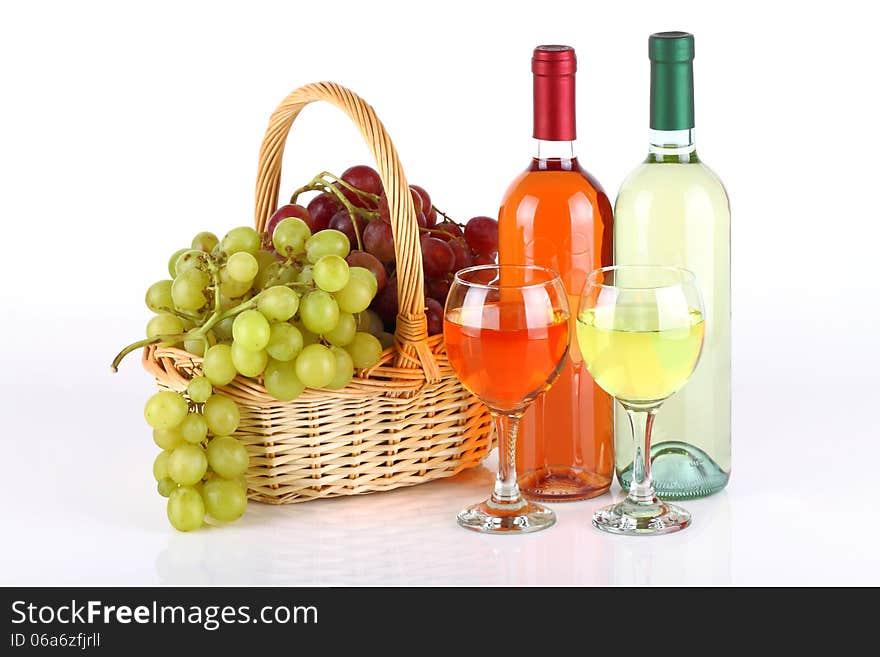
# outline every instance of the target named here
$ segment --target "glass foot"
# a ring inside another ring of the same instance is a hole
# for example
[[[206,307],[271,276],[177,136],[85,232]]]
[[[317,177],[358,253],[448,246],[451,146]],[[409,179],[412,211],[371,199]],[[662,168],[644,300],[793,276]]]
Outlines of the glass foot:
[[[592,521],[593,525],[600,530],[616,534],[631,535],[656,535],[677,532],[691,525],[691,516],[688,511],[675,505],[662,502],[655,497],[651,503],[635,503],[626,499],[619,503],[604,507],[595,512]]]
[[[523,500],[517,503],[499,504],[491,500],[487,500],[462,510],[457,516],[458,524],[467,529],[484,533],[526,533],[538,531],[552,526],[556,521],[555,512],[541,505]]]

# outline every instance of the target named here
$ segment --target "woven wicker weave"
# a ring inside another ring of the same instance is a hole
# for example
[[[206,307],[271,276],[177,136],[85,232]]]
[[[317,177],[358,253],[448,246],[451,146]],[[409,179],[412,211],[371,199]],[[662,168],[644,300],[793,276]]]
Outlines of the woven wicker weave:
[[[373,155],[387,195],[396,250],[399,305],[395,347],[385,351],[379,365],[359,373],[346,388],[336,391],[308,389],[294,401],[280,402],[270,397],[260,383],[240,376],[220,390],[239,402],[242,422],[235,436],[247,447],[251,460],[248,472],[249,498],[278,505],[324,497],[381,491],[447,477],[480,463],[491,448],[493,434],[488,410],[459,383],[446,358],[442,335],[428,337],[424,308],[423,277],[418,227],[406,178],[390,138],[372,108],[353,92],[336,84],[327,82],[306,85],[292,92],[272,114],[260,151],[256,196],[255,227],[262,231],[277,205],[283,149],[291,125],[306,104],[324,100],[343,110],[356,123]],[[152,346],[144,350],[143,363],[162,388],[182,391],[194,373],[200,373],[202,359],[179,349]]]

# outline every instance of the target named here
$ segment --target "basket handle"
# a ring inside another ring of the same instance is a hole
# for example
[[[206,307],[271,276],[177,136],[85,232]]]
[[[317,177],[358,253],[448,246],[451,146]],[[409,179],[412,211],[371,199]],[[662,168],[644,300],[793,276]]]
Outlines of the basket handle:
[[[394,145],[372,107],[350,90],[333,82],[319,82],[300,87],[286,97],[271,116],[260,150],[256,191],[255,228],[262,232],[277,206],[280,188],[280,177],[284,145],[291,126],[301,110],[311,102],[326,101],[344,111],[359,129],[374,158],[387,196],[396,255],[399,310],[395,335],[398,348],[396,366],[415,369],[421,367],[428,381],[440,380],[439,368],[427,341],[427,322],[425,313],[423,271],[418,225],[410,191]]]

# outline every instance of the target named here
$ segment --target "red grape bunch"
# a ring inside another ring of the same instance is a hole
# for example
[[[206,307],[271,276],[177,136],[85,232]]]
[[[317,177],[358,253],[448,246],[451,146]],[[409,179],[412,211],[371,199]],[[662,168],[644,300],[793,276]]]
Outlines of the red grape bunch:
[[[378,291],[369,309],[358,316],[358,330],[374,334],[386,348],[392,344],[398,309],[395,250],[388,203],[380,177],[374,169],[366,165],[356,165],[346,170],[340,177],[324,172],[293,193],[291,203],[280,207],[270,219],[264,239],[269,244],[275,227],[285,218],[296,217],[305,222],[313,232],[329,228],[339,231],[348,238],[351,250],[346,260],[350,266],[363,268],[372,272],[378,283]],[[497,262],[498,226],[496,219],[476,215],[462,226],[434,206],[428,191],[417,185],[410,185],[419,230],[424,273],[425,303],[429,335],[442,333],[443,310],[451,283],[456,272],[470,266]],[[319,191],[305,206],[297,203],[300,193]]]

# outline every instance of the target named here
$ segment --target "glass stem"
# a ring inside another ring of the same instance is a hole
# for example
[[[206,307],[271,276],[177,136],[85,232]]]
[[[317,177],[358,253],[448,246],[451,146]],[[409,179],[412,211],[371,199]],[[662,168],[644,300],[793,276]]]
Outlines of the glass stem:
[[[492,503],[509,508],[513,506],[521,506],[525,503],[521,495],[517,480],[516,463],[516,442],[521,412],[513,412],[505,414],[492,412],[498,443],[499,468],[491,499]]]
[[[655,500],[655,493],[651,473],[651,435],[653,422],[657,411],[657,407],[647,409],[639,409],[625,408],[629,418],[633,435],[634,447],[632,478],[628,496],[628,501],[639,504],[650,504]]]

